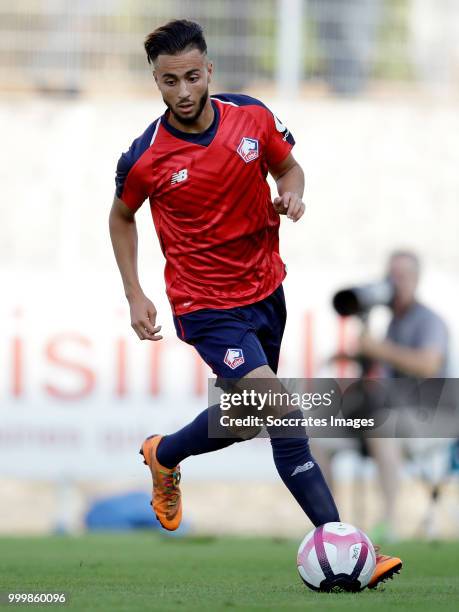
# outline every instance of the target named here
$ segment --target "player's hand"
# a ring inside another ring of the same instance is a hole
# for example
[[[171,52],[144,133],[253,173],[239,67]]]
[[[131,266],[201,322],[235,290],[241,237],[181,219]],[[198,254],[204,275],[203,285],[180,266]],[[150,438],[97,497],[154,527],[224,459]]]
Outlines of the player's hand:
[[[131,326],[141,340],[146,340],[157,341],[163,338],[159,333],[161,326],[156,326],[156,320],[157,312],[153,303],[143,294],[139,294],[129,300],[131,321]]]
[[[281,196],[274,198],[273,205],[276,212],[281,215],[287,215],[287,217],[295,222],[299,220],[303,215],[305,211],[305,206],[302,200],[298,194],[290,192],[286,192]]]

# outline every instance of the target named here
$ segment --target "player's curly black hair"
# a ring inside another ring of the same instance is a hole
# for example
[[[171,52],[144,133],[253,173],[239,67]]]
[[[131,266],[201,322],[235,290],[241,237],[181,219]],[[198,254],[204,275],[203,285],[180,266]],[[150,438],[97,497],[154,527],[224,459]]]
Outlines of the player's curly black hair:
[[[144,45],[149,64],[152,64],[160,54],[176,55],[188,48],[197,48],[203,53],[207,53],[207,45],[203,33],[203,29],[198,23],[187,20],[173,20],[155,30],[146,37]]]

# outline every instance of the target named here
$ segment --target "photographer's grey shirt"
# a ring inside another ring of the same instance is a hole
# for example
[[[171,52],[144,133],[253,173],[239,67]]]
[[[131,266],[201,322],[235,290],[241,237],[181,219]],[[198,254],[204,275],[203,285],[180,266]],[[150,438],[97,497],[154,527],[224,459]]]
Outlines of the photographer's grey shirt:
[[[393,342],[402,346],[415,349],[426,349],[430,348],[439,351],[443,357],[443,363],[441,368],[436,375],[436,377],[448,377],[448,354],[449,334],[447,326],[441,317],[429,308],[417,302],[416,302],[400,317],[393,317],[389,325],[386,337]],[[406,377],[407,375],[387,365],[384,367],[386,377]]]

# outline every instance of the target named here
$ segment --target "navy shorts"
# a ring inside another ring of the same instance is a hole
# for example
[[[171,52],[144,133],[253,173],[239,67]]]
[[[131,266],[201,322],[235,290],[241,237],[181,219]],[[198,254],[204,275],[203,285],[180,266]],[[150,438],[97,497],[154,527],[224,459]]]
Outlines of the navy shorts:
[[[283,288],[281,284],[275,291],[266,298],[256,303],[227,309],[203,309],[184,315],[174,316],[174,322],[178,338],[195,347],[203,359],[218,377],[236,379],[241,378],[254,369],[267,364],[273,371],[277,372],[281,343],[286,321],[286,308]]]

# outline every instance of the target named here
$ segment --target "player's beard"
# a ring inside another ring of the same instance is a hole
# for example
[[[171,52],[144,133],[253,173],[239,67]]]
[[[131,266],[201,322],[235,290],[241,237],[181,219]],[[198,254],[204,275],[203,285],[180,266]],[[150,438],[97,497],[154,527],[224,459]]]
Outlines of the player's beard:
[[[173,108],[165,101],[166,104],[170,111],[174,116],[176,120],[184,125],[191,125],[195,123],[198,119],[203,111],[209,97],[209,90],[208,87],[201,97],[198,104],[198,108],[195,114],[191,116],[184,117],[175,112]]]

